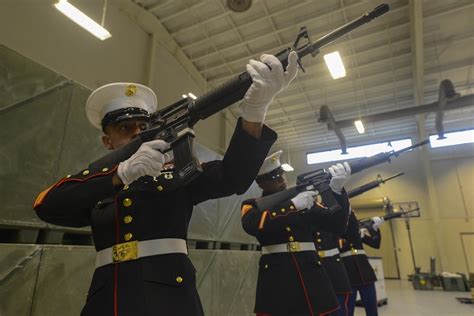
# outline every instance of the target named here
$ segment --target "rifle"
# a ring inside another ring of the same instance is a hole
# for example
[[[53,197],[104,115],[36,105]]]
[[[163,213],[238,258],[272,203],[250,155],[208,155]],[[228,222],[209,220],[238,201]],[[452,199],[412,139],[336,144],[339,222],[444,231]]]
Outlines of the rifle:
[[[385,220],[384,221],[390,220],[401,217],[406,214],[418,211],[421,209],[417,208],[412,210],[407,211],[395,212],[383,216],[381,217]],[[374,223],[372,219],[368,218],[369,219],[363,219],[359,220],[359,225],[360,229],[367,228],[365,229],[370,229]]]
[[[156,139],[161,139],[170,143],[173,152],[175,168],[178,172],[180,184],[186,184],[198,176],[202,171],[200,164],[195,155],[193,144],[194,133],[192,128],[199,120],[203,120],[242,99],[253,82],[248,72],[243,72],[212,90],[193,100],[189,98],[183,99],[152,114],[150,120],[150,128],[142,132],[131,142],[92,163],[89,168],[99,168],[117,164],[127,159],[136,152],[142,143]],[[312,44],[306,27],[301,28],[292,47],[287,47],[275,55],[286,70],[288,55],[293,50],[297,51],[299,67],[303,70],[301,59],[307,55],[316,56],[321,48],[352,31],[389,11],[389,5],[381,4],[371,11],[325,35]],[[306,39],[305,43],[299,45],[302,38]]]
[[[336,211],[340,209],[340,206],[335,199],[329,186],[331,176],[330,172],[325,169],[321,169],[302,174],[297,176],[297,185],[282,191],[263,197],[256,199],[256,205],[261,210],[271,209],[280,204],[291,199],[299,193],[305,191],[318,191],[327,207],[332,211]],[[383,152],[370,157],[362,158],[348,163],[351,169],[351,173],[354,174],[373,166],[381,164],[385,162],[390,162],[392,157],[397,157],[402,153],[424,145],[430,143],[429,138],[419,143],[402,149],[398,151]]]
[[[385,182],[405,174],[403,173],[399,173],[397,174],[392,176],[386,179],[381,179],[383,178],[379,175],[378,174],[376,180],[370,182],[356,188],[349,191],[348,192],[348,197],[351,198],[355,197],[375,188],[380,186],[380,184],[384,184]]]

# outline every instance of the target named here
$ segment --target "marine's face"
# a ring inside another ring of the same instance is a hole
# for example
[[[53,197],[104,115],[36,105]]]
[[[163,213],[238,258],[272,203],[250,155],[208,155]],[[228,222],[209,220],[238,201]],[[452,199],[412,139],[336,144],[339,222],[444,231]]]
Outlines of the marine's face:
[[[138,118],[134,119],[130,119],[121,121],[117,123],[112,123],[105,127],[105,135],[102,136],[102,140],[106,148],[112,150],[116,149],[122,146],[127,144],[135,138],[136,138],[139,133],[147,129],[149,125],[147,119]]]
[[[287,182],[286,177],[284,172],[280,176],[274,179],[268,180],[264,180],[258,183],[261,189],[265,192],[269,194],[271,194],[285,190],[287,186]]]

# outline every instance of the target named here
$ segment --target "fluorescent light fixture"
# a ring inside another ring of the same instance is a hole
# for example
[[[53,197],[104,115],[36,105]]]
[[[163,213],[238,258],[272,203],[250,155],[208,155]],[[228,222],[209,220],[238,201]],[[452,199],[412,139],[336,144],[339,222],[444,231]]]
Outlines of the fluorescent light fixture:
[[[358,120],[354,122],[354,123],[359,134],[363,134],[365,133],[365,129],[363,124],[361,120]]]
[[[104,28],[86,15],[74,6],[67,2],[67,0],[59,0],[55,5],[56,8],[74,22],[95,36],[101,40],[104,40],[111,37],[111,34]]]
[[[285,172],[289,172],[294,171],[294,168],[290,165],[287,163],[285,163],[281,165],[281,167]]]
[[[388,142],[379,143],[373,144],[348,148],[348,154],[342,155],[340,149],[327,151],[323,152],[311,153],[307,154],[307,164],[312,164],[345,160],[353,159],[358,158],[369,157],[382,152],[386,151],[388,147]],[[391,141],[390,143],[392,147],[389,149],[398,150],[403,148],[408,147],[412,145],[411,139],[401,139],[403,140]]]
[[[328,54],[324,55],[324,59],[332,77],[335,79],[341,78],[346,76],[346,71],[344,66],[340,55],[338,51]]]
[[[469,143],[474,143],[474,129],[470,130],[462,131],[458,132],[446,133],[443,135],[447,138],[438,140],[438,135],[434,135],[430,136],[430,144],[432,148],[437,148],[441,147],[457,145]]]
[[[188,95],[188,96],[194,100],[198,99],[197,98],[193,93],[189,92]]]
[[[188,97],[186,94],[183,94],[182,96],[184,99]]]

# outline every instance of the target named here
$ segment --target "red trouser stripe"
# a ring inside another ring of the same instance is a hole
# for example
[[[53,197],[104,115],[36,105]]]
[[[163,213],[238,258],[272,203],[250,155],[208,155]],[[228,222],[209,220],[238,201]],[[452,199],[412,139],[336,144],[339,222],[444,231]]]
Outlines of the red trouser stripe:
[[[118,274],[118,263],[115,263],[114,266],[114,316],[118,316],[118,309],[117,294]],[[119,233],[118,214],[118,206],[117,195],[115,199],[116,213],[115,219],[116,237],[116,244],[120,243],[119,242]]]
[[[298,264],[293,254],[291,254],[291,256],[295,265],[300,281],[301,284],[305,295],[305,298],[307,302],[310,313],[311,316],[314,316],[314,314],[310,300],[305,286],[304,281],[301,274]]]

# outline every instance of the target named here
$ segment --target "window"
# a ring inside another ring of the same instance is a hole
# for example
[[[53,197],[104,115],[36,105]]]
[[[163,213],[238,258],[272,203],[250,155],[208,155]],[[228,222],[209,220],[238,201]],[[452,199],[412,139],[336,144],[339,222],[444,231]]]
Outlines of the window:
[[[357,158],[369,157],[382,152],[394,150],[396,151],[412,145],[411,139],[404,139],[388,142],[384,142],[361,146],[347,148],[348,154],[342,155],[340,149],[322,152],[312,153],[307,154],[307,164],[312,164],[337,161],[346,160]]]
[[[445,139],[438,140],[438,135],[434,135],[430,136],[430,144],[432,148],[435,148],[448,146],[464,144],[469,143],[474,143],[474,129],[463,131],[456,132],[445,133]]]

